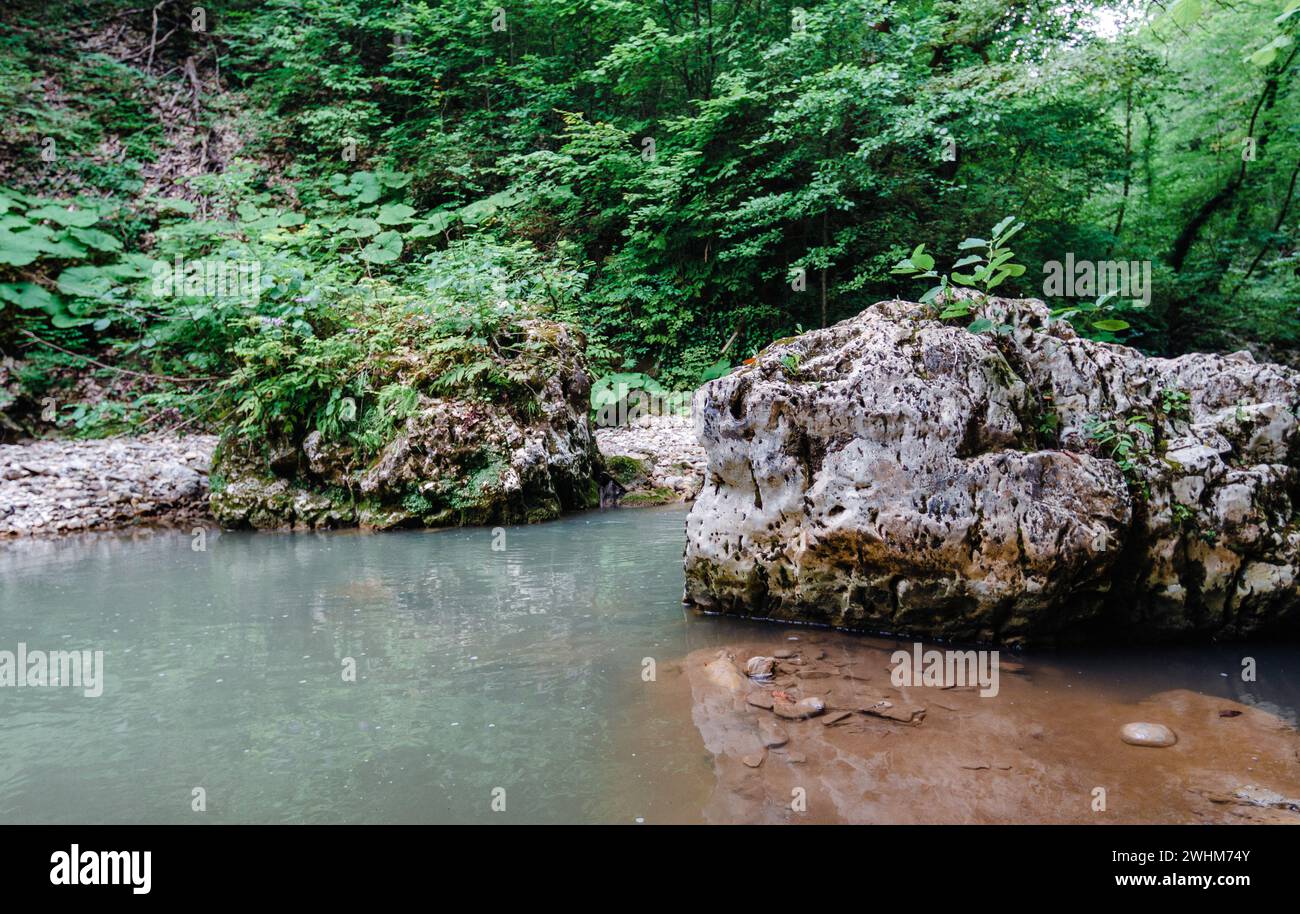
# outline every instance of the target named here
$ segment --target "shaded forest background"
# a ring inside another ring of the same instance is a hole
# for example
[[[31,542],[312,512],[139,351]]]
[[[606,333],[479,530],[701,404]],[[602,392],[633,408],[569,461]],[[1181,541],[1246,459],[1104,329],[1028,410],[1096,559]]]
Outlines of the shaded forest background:
[[[890,272],[922,242],[947,271],[962,241],[1013,215],[1026,224],[1012,245],[1027,270],[998,291],[1042,297],[1046,261],[1150,261],[1151,305],[1126,309],[1119,340],[1153,353],[1243,348],[1289,361],[1300,343],[1297,231],[1300,113],[1295,81],[1300,0],[1178,0],[1172,3],[824,0],[532,0],[528,3],[345,1],[19,3],[0,13],[0,412],[11,436],[51,429],[87,434],[219,423],[237,414],[249,429],[308,414],[319,428],[374,410],[379,423],[403,396],[371,379],[375,360],[403,344],[413,312],[446,344],[434,388],[492,387],[494,335],[503,323],[542,311],[581,326],[600,372],[643,371],[667,387],[691,387],[777,338],[844,318],[885,297],[917,297],[926,286]],[[263,286],[257,296],[159,293],[156,266],[179,258],[257,262]]]

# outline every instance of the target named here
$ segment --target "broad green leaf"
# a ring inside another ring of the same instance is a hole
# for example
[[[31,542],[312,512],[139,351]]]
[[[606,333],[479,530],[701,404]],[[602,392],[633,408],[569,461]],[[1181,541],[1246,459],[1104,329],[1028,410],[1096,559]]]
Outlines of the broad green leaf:
[[[96,229],[78,228],[71,228],[68,234],[89,248],[100,251],[116,252],[122,250],[122,244],[120,240],[104,231]]]
[[[113,286],[112,280],[101,268],[93,266],[77,266],[63,270],[56,281],[60,292],[72,296],[88,298],[99,298],[108,292]]]
[[[345,224],[354,237],[371,237],[377,234],[381,231],[381,227],[377,221],[368,217],[354,217]]]
[[[1199,18],[1202,12],[1201,0],[1177,0],[1169,9],[1170,18],[1179,26],[1185,28],[1189,26]]]
[[[382,206],[377,217],[378,224],[387,225],[398,225],[410,222],[416,211],[408,205],[399,203],[395,204],[390,203]]]
[[[403,248],[401,236],[398,232],[390,230],[377,235],[372,242],[363,249],[360,255],[362,259],[368,262],[378,264],[392,263],[400,257]]]
[[[0,284],[0,298],[26,309],[44,309],[48,310],[57,306],[58,302],[57,298],[44,288],[36,284],[27,282]]]
[[[96,320],[93,318],[81,318],[64,311],[54,314],[51,318],[51,324],[55,327],[61,329],[66,329],[93,324]]]
[[[98,216],[93,210],[81,209],[75,210],[55,205],[47,205],[27,212],[27,218],[35,220],[48,220],[53,221],[64,227],[75,227],[84,228],[92,225],[98,221]]]
[[[1092,326],[1097,329],[1108,332],[1119,332],[1130,328],[1130,324],[1124,320],[1118,319],[1108,319],[1095,322]]]

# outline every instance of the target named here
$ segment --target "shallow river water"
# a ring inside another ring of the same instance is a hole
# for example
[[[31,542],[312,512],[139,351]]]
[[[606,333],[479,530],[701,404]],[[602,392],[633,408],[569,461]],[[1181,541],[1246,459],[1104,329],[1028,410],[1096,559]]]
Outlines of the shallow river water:
[[[363,534],[208,534],[201,552],[186,532],[157,532],[0,544],[0,650],[103,650],[104,694],[92,699],[73,688],[0,688],[0,822],[650,822],[699,820],[714,782],[714,764],[692,720],[689,688],[681,688],[680,661],[691,652],[787,629],[698,615],[680,605],[684,509],[676,507],[586,514],[497,534],[489,529]],[[1300,701],[1300,654],[1292,644],[1037,654],[1019,661],[1052,668],[1073,687],[1105,689],[1135,697],[1163,688],[1185,688],[1265,707],[1294,725]],[[1243,652],[1255,657],[1262,674],[1254,684],[1235,675]],[[193,809],[198,788],[207,810]],[[642,675],[653,660],[655,682]]]

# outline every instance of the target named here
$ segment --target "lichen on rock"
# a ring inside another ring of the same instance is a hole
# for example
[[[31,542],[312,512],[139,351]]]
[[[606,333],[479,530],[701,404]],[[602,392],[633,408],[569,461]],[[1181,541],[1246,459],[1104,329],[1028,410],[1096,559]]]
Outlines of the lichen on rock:
[[[519,321],[512,345],[522,354],[511,364],[512,390],[489,395],[469,384],[452,394],[425,383],[439,372],[421,361],[418,352],[403,352],[395,381],[415,393],[373,454],[342,436],[330,438],[319,429],[299,425],[272,440],[255,440],[236,430],[225,434],[215,456],[211,502],[212,513],[224,526],[257,528],[362,526],[377,529],[401,527],[533,522],[558,517],[562,512],[592,506],[597,498],[594,479],[600,465],[588,417],[590,379],[578,335],[561,323],[539,319]]]
[[[1015,328],[1007,335],[980,334],[934,319],[932,308],[902,301],[881,302],[852,319],[769,347],[752,364],[704,386],[695,397],[697,433],[708,454],[707,479],[687,521],[686,596],[711,610],[869,630],[1006,643],[1082,640],[1101,633],[1153,637],[1232,637],[1298,626],[1296,570],[1300,530],[1292,514],[1298,479],[1300,374],[1282,366],[1256,363],[1247,353],[1150,358],[1131,348],[1083,339],[1064,322],[1052,322],[1041,301],[993,299],[980,303],[975,314]],[[1107,432],[1128,436],[1132,446],[1121,449]]]

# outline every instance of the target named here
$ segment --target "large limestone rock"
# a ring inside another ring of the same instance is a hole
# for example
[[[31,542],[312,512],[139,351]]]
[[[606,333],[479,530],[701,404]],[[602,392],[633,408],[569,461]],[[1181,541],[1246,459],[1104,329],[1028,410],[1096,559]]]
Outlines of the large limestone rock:
[[[593,506],[598,500],[594,477],[600,465],[588,417],[590,381],[577,339],[563,325],[541,320],[525,322],[524,348],[547,355],[533,363],[532,374],[522,380],[527,397],[514,403],[480,397],[438,397],[421,394],[417,407],[376,455],[363,456],[313,430],[294,441],[254,442],[233,433],[223,437],[213,463],[211,511],[224,526],[257,528],[361,526],[372,528],[530,522],[551,519],[566,511]]]
[[[1090,637],[1234,637],[1300,627],[1296,570],[1300,529],[1293,514],[1298,480],[1300,373],[1244,354],[1148,358],[1130,348],[1081,339],[1067,323],[1050,323],[1042,302],[990,299],[979,312],[1016,328],[1009,336],[976,335],[961,326],[933,319],[928,307],[900,301],[878,303],[853,319],[770,346],[750,365],[705,386],[695,397],[697,433],[708,454],[707,481],[687,519],[686,598],[710,610],[868,630],[1008,643],[1080,640]],[[1097,420],[1122,426],[1135,442],[1127,456],[1098,440]]]

